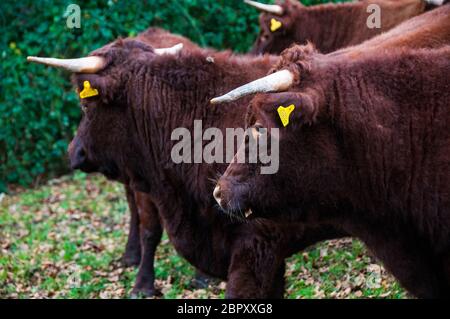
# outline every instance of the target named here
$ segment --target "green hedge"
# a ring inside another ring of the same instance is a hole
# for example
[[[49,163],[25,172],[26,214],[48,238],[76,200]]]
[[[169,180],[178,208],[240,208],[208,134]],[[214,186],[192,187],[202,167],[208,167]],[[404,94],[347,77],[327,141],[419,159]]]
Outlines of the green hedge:
[[[80,113],[77,104],[77,98],[71,87],[68,73],[39,65],[25,63],[26,56],[31,55],[61,57],[69,58],[82,56],[120,36],[133,36],[150,26],[160,26],[176,33],[183,34],[199,44],[219,48],[230,48],[245,53],[253,42],[258,32],[258,12],[246,5],[240,0],[203,0],[95,1],[78,2],[81,8],[81,29],[70,29],[66,27],[65,9],[72,1],[3,0],[0,9],[1,42],[0,133],[0,192],[6,190],[8,184],[17,184],[25,186],[67,171],[66,148],[78,124]],[[302,1],[307,4],[330,2],[325,0]]]

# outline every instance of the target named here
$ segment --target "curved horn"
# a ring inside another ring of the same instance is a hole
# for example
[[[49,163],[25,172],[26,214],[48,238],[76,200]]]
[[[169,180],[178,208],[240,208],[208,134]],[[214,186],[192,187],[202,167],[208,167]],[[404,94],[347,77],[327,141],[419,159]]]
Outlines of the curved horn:
[[[106,62],[104,58],[97,56],[92,56],[75,59],[66,59],[48,58],[40,57],[28,56],[26,61],[34,62],[54,67],[62,68],[71,72],[78,73],[95,73],[100,70],[105,66]]]
[[[226,94],[219,97],[213,98],[210,102],[213,104],[215,104],[234,101],[240,98],[254,93],[267,92],[277,92],[286,90],[293,84],[294,78],[293,74],[287,70],[282,70],[244,85],[233,90]]]
[[[158,55],[163,55],[167,54],[170,55],[174,55],[179,52],[183,49],[183,43],[179,43],[171,47],[167,48],[154,49],[154,52]]]
[[[264,4],[254,1],[248,0],[244,0],[245,3],[258,9],[259,10],[266,12],[271,13],[278,15],[283,15],[284,10],[282,9],[284,8],[278,5],[272,5]]]

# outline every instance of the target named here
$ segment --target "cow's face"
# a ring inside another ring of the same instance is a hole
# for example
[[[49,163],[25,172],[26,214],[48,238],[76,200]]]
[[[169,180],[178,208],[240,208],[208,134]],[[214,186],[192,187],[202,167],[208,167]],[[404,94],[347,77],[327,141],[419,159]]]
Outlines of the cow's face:
[[[68,149],[70,164],[73,169],[79,169],[85,172],[99,172],[111,179],[126,181],[127,177],[123,170],[123,159],[127,153],[131,153],[133,149],[132,144],[132,128],[126,125],[127,112],[125,104],[111,102],[104,104],[99,100],[95,100],[92,97],[90,101],[81,101],[81,106],[83,114],[75,136],[71,142]]]
[[[149,131],[152,127],[148,120],[155,119],[153,112],[153,85],[160,85],[159,81],[154,81],[154,71],[162,68],[153,65],[154,59],[160,56],[177,54],[182,48],[183,44],[179,43],[173,47],[153,49],[147,42],[155,39],[151,36],[134,39],[120,39],[95,51],[88,57],[73,59],[64,59],[28,56],[28,61],[65,69],[75,74],[73,78],[73,82],[80,96],[83,115],[76,135],[69,146],[69,155],[71,166],[75,169],[80,169],[86,172],[100,172],[111,178],[127,183],[138,191],[148,192],[149,186],[146,181],[150,176],[148,165],[143,165],[144,151],[151,147],[152,139]]]
[[[342,159],[336,147],[337,143],[331,118],[328,114],[329,92],[333,86],[334,70],[324,63],[323,56],[317,53],[312,46],[297,46],[284,51],[274,69],[269,75],[237,88],[226,94],[213,99],[211,103],[222,103],[232,101],[252,93],[288,91],[281,93],[257,94],[250,104],[246,120],[247,127],[252,128],[250,135],[258,139],[260,128],[264,128],[279,142],[275,145],[270,142],[267,146],[272,157],[278,158],[278,171],[271,174],[263,174],[262,163],[245,163],[233,161],[219,180],[213,195],[224,210],[241,217],[250,209],[256,215],[272,215],[281,209],[285,216],[290,209],[300,206],[305,208],[308,203],[325,200],[324,189],[331,195],[334,182],[339,180],[336,168]],[[247,138],[241,149],[250,149],[252,145]],[[278,151],[278,156],[271,153]]]
[[[140,60],[150,61],[155,55],[152,48],[138,41],[119,41],[94,52],[94,54],[104,57],[108,64],[100,71],[94,74],[74,74],[73,81],[79,93],[83,90],[87,81],[92,89],[98,90],[98,95],[80,99],[83,115],[76,134],[69,147],[69,155],[70,163],[73,169],[79,169],[86,172],[100,172],[109,178],[125,182],[131,182],[138,176],[142,176],[142,172],[136,172],[137,168],[141,167],[142,157],[133,110],[129,102],[132,93],[133,79],[136,75],[134,68]]]
[[[298,4],[294,6],[290,1],[287,1],[279,4],[283,9],[283,14],[279,15],[270,13],[262,13],[259,18],[260,28],[260,32],[251,50],[251,54],[261,54],[265,53],[276,54],[280,54],[285,49],[292,45],[295,40],[294,39],[295,34],[294,25],[298,9]]]
[[[337,180],[336,169],[339,158],[332,127],[324,115],[319,112],[321,106],[317,104],[319,100],[300,93],[278,93],[274,94],[261,94],[255,97],[251,104],[247,124],[251,129],[252,135],[258,136],[258,131],[262,126],[272,132],[274,128],[279,128],[279,171],[274,174],[261,174],[260,164],[253,164],[232,162],[219,180],[214,192],[214,196],[222,208],[229,213],[242,218],[246,212],[253,211],[253,217],[261,216],[275,217],[278,212],[282,211],[284,216],[300,207],[306,208],[320,198],[326,198],[323,193],[332,188],[332,184]],[[284,128],[277,110],[278,106],[287,106],[295,104],[295,110],[291,113],[289,124]],[[248,147],[247,144],[240,147]]]

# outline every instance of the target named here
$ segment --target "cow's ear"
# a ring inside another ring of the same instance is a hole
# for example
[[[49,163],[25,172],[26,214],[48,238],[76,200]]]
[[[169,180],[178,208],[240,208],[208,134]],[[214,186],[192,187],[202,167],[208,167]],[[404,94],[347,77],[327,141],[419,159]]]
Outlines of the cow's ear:
[[[284,34],[291,29],[294,23],[291,12],[295,9],[289,1],[278,1],[275,3],[283,8],[283,14],[281,15],[270,13],[262,13],[260,16],[260,25],[266,32],[270,34],[272,33],[276,35]]]
[[[299,1],[295,0],[287,0],[282,3],[283,10],[283,20],[284,26],[286,30],[291,30],[296,27],[295,26],[295,22],[299,17],[301,13],[303,8],[307,8]]]
[[[116,77],[108,75],[92,74],[78,74],[73,77],[73,81],[78,93],[80,99],[85,100],[93,101],[102,102],[102,104],[110,104],[113,100],[117,100],[120,96],[120,92],[124,92],[121,88],[121,84],[120,77]],[[83,94],[86,90],[87,86],[93,93],[91,94]]]
[[[281,93],[262,94],[255,97],[252,106],[263,122],[272,127],[286,127],[290,126],[294,127],[307,124],[310,125],[316,121],[319,114],[320,106],[320,102],[315,96],[315,94],[309,95],[311,94],[296,92],[285,92]]]

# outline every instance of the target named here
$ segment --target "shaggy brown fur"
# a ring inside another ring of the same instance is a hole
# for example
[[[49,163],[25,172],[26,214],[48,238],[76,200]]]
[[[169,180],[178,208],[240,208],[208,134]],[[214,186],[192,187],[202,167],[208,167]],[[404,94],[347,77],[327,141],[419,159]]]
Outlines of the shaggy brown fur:
[[[136,199],[133,190],[127,185],[125,185],[127,199],[131,216],[130,221],[130,227],[125,251],[122,260],[125,266],[136,266],[140,264],[141,260],[141,244],[139,232],[139,227],[140,221],[138,211],[139,203],[136,203]],[[152,27],[141,33],[136,38],[136,39],[158,48],[170,47],[179,43],[183,43],[183,49],[186,50],[198,49],[198,46],[186,38],[166,31],[162,29]],[[151,233],[155,234],[155,238],[152,238],[151,242],[156,241],[149,246],[156,247],[160,240],[161,226],[159,223],[159,218],[156,213],[152,218],[154,227]],[[73,163],[70,164],[76,167],[79,160],[77,157],[72,157]],[[149,253],[150,256],[154,255],[154,251]],[[151,217],[147,216],[147,220]],[[147,213],[151,214],[152,212]]]
[[[159,293],[155,290],[154,283],[154,260],[156,249],[161,240],[162,232],[162,227],[158,213],[158,211],[147,194],[133,191],[129,185],[125,185],[126,195],[131,217],[130,220],[130,227],[125,251],[122,260],[125,266],[139,266],[139,271],[133,295],[142,294],[149,297]],[[179,35],[174,34],[162,29],[152,27],[139,34],[136,39],[158,48],[170,47],[179,43],[183,43],[183,51],[199,49],[199,47],[186,38]],[[213,279],[197,270],[195,277],[192,283],[193,287],[204,288]],[[76,168],[80,159],[73,155],[71,166]]]
[[[180,35],[174,34],[167,31],[161,28],[151,27],[136,36],[136,40],[143,41],[141,42],[147,43],[157,48],[161,48],[170,47],[179,43],[183,43],[183,50],[188,50],[186,51],[192,50],[199,49],[198,45],[194,43],[188,39]]]
[[[362,1],[336,4],[325,4],[306,7],[296,0],[277,1],[284,9],[284,14],[280,16],[264,13],[260,15],[260,34],[253,47],[251,52],[257,54],[266,53],[279,54],[294,43],[301,44],[312,42],[321,53],[328,53],[352,45],[360,43],[392,28],[402,22],[424,12],[427,6],[424,0],[366,0]],[[381,8],[381,28],[368,29],[366,21],[371,13],[367,13],[367,6],[373,3],[378,4]],[[282,27],[274,32],[270,31],[271,19],[275,19],[282,22]]]
[[[204,50],[194,50],[174,56],[156,56],[151,47],[142,42],[133,40],[120,40],[93,53],[105,57],[108,63],[105,69],[96,74],[79,74],[74,76],[74,82],[79,89],[85,79],[101,92],[99,96],[83,100],[85,113],[73,142],[71,158],[81,149],[85,158],[79,168],[99,171],[109,177],[127,183],[132,189],[147,193],[149,207],[143,211],[157,210],[176,250],[197,268],[212,276],[228,280],[227,296],[252,298],[282,297],[284,282],[284,258],[318,241],[342,236],[343,232],[334,227],[325,226],[306,228],[300,233],[294,230],[301,226],[258,220],[242,224],[219,212],[211,194],[216,176],[226,168],[226,164],[173,164],[170,154],[175,141],[170,141],[173,128],[184,127],[192,131],[193,119],[202,119],[204,128],[217,127],[222,129],[244,125],[245,106],[249,99],[234,104],[231,110],[210,106],[209,99],[236,86],[264,75],[275,61],[275,57],[234,56],[227,52],[221,53]],[[137,278],[146,278],[141,273],[142,267]],[[135,288],[141,288],[138,281]]]
[[[339,50],[332,54],[348,54],[353,58],[370,50],[378,51],[379,54],[386,50],[403,47],[410,48],[436,48],[450,43],[450,5],[446,5],[418,16],[408,20],[387,32],[376,37],[366,41],[359,45]]]
[[[161,240],[162,232],[162,227],[157,209],[147,194],[133,191],[129,185],[125,185],[127,199],[131,217],[130,220],[130,228],[125,252],[122,261],[127,266],[135,266],[140,265],[135,287],[132,294],[143,294],[148,297],[157,294],[154,285],[154,260],[156,249]],[[179,43],[183,43],[183,50],[187,51],[199,49],[199,47],[186,38],[182,36],[174,34],[162,29],[152,27],[139,34],[136,39],[158,48],[170,47]],[[193,286],[204,288],[212,279],[197,270]]]
[[[450,45],[439,49],[392,49],[384,51],[382,57],[373,49],[355,59],[346,59],[339,55],[321,55],[309,47],[294,47],[286,51],[278,68],[295,71],[298,82],[289,92],[257,95],[251,103],[249,126],[257,122],[268,128],[281,127],[275,106],[293,104],[298,106],[291,116],[291,124],[280,131],[280,171],[274,175],[257,175],[254,168],[247,164],[231,164],[219,183],[225,201],[231,203],[226,207],[233,213],[238,206],[243,209],[252,207],[254,214],[280,220],[288,220],[313,225],[324,222],[342,226],[353,236],[360,238],[385,265],[406,289],[419,298],[450,297],[450,130]]]
[[[143,246],[143,258],[136,284],[136,288],[134,292],[142,292],[147,295],[152,295],[154,292],[154,283],[153,261],[155,249],[160,240],[162,228],[159,222],[157,210],[148,195],[142,194],[136,194],[127,186],[127,197],[132,215],[129,241],[127,247],[129,247],[134,244],[134,249],[126,249],[135,253],[130,255],[136,260],[140,258],[139,251],[138,240],[139,238],[137,228],[139,224],[139,219],[138,210],[141,211],[141,215],[145,215],[145,227],[141,227]],[[199,48],[194,44],[185,38],[175,35],[173,35],[163,30],[152,28],[138,36],[141,40],[159,47],[167,47],[180,42],[184,43],[185,48],[193,50]],[[432,21],[424,19],[427,14],[411,20],[417,20],[422,21],[420,25],[416,23],[416,27],[420,26],[422,37],[420,44],[422,46],[426,46],[428,42],[436,44],[439,37],[435,35],[438,31],[438,21],[444,23],[449,20],[440,21],[445,17],[436,10],[433,12]],[[409,39],[404,35],[412,29],[405,23],[401,32],[396,33],[404,33],[403,38]],[[391,36],[386,36],[396,32],[391,32],[382,37],[389,39]],[[401,45],[397,40],[394,45]],[[418,40],[414,45],[419,45]],[[393,45],[392,40],[389,44]]]

